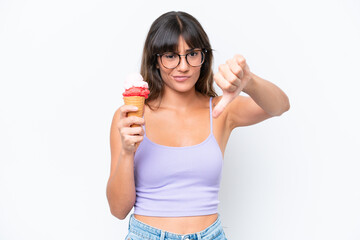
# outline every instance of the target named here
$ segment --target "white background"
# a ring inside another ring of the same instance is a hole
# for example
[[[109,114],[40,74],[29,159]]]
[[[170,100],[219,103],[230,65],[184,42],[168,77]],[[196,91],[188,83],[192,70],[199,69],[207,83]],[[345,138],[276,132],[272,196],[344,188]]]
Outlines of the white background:
[[[360,240],[360,209],[359,98],[358,93],[360,53],[360,2],[355,0],[319,1],[255,0],[241,1],[120,1],[86,0],[40,1],[0,0],[0,236],[0,240],[41,239],[123,239],[127,233],[128,219],[121,221],[110,214],[105,192],[110,166],[109,129],[113,114],[122,103],[122,82],[128,73],[139,70],[143,44],[150,25],[161,14],[171,10],[187,11],[199,20],[208,34],[215,52],[214,70],[237,52],[243,55],[254,73],[280,86],[290,98],[291,110],[281,116],[250,127],[234,129],[226,150],[219,211],[228,239],[265,240],[339,240]]]

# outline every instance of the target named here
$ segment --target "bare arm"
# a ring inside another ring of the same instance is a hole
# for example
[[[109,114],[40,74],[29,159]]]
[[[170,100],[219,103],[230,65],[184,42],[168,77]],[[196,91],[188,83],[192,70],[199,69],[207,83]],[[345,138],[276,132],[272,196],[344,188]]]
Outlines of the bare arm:
[[[243,90],[246,93],[267,113],[272,116],[279,116],[283,113],[289,110],[290,106],[288,97],[281,89],[274,84],[266,80],[265,80],[250,72],[251,78],[252,78]]]
[[[286,94],[278,87],[274,84],[257,76],[250,71],[245,59],[240,55],[236,55],[231,59],[226,62],[226,64],[219,65],[219,71],[214,75],[214,79],[219,86],[223,91],[223,95],[213,111],[213,116],[215,117],[219,116],[222,112],[227,115],[228,125],[232,129],[239,126],[251,125],[259,122],[274,116],[279,116],[290,108],[289,100]],[[250,97],[239,96],[241,91],[247,93]]]
[[[249,88],[243,90],[251,97],[239,96],[235,97],[233,101],[229,103],[227,108],[225,109],[224,113],[228,115],[228,120],[230,129],[234,129],[235,127],[252,125],[258,123],[274,116],[279,116],[283,113],[288,110],[290,106],[288,98],[286,94],[279,88],[275,85],[268,81],[258,78],[255,79],[249,84]]]
[[[111,126],[110,138],[111,156],[111,167],[110,176],[108,180],[106,192],[111,213],[116,217],[124,220],[134,205],[136,199],[136,195],[134,177],[134,155],[136,148],[133,143],[142,141],[144,133],[142,127],[137,127],[131,128],[130,125],[135,123],[138,124],[144,124],[144,119],[137,117],[127,117],[127,112],[131,111],[132,106],[128,106],[124,105],[115,112]],[[139,137],[135,135],[139,133]]]

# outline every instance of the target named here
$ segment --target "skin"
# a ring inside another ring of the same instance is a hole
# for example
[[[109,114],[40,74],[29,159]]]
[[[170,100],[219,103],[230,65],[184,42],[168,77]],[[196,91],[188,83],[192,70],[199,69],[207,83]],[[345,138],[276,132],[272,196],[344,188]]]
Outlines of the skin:
[[[161,145],[176,147],[196,145],[205,140],[210,135],[209,106],[209,97],[202,95],[195,91],[195,84],[200,74],[200,67],[192,67],[187,64],[183,56],[179,65],[176,69],[165,69],[158,60],[158,67],[165,85],[163,98],[159,110],[153,111],[145,105],[144,118],[134,117],[127,117],[127,112],[136,111],[133,106],[122,105],[115,113],[112,122],[110,135],[111,153],[111,169],[107,189],[107,196],[112,214],[120,219],[124,219],[132,209],[136,199],[133,165],[134,155],[137,148],[134,143],[143,141],[144,132],[141,127],[130,128],[131,124],[145,124],[147,137],[152,141]],[[213,133],[224,156],[226,145],[232,130],[237,127],[252,125],[274,116],[279,116],[290,108],[289,101],[285,93],[275,85],[251,73],[244,57],[236,55],[224,64],[219,66],[219,70],[214,76],[214,80],[223,91],[223,96],[213,97]],[[175,233],[186,234],[202,231],[213,223],[217,219],[217,214],[210,215],[183,217],[157,217],[134,215],[137,219],[151,226]],[[178,52],[183,55],[190,49],[181,36],[179,39]],[[183,83],[176,81],[176,76],[189,76]],[[241,91],[247,93],[250,97],[238,96]],[[159,100],[155,100],[149,105],[157,106]]]

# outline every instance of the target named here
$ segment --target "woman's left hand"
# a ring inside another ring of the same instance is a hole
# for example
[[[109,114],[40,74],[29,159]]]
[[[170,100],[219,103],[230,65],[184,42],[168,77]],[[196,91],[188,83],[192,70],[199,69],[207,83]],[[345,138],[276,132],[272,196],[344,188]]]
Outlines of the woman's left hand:
[[[252,81],[250,69],[249,68],[244,57],[237,54],[231,59],[226,61],[226,64],[221,64],[219,67],[219,71],[214,75],[214,79],[217,85],[222,89],[223,93],[222,99],[219,102],[215,107],[213,111],[213,117],[217,118],[224,110],[226,106],[238,96],[242,90],[244,90],[250,81]]]

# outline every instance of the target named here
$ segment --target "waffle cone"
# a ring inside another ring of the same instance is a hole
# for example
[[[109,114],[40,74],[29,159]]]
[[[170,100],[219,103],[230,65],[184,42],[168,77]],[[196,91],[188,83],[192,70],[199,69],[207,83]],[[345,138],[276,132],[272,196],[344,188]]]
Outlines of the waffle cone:
[[[129,105],[136,106],[138,109],[138,111],[134,112],[128,112],[128,116],[132,116],[143,117],[144,109],[145,97],[137,96],[131,96],[127,97],[123,97],[125,105]],[[133,124],[132,123],[131,127],[138,127],[141,125]]]
[[[136,106],[138,109],[138,111],[134,112],[128,112],[127,116],[132,116],[143,117],[144,109],[145,97],[137,96],[131,96],[127,97],[123,97],[125,105],[129,105]],[[129,127],[140,127],[142,126],[137,124],[133,124]],[[136,149],[138,147],[139,143],[138,141],[135,145]]]

